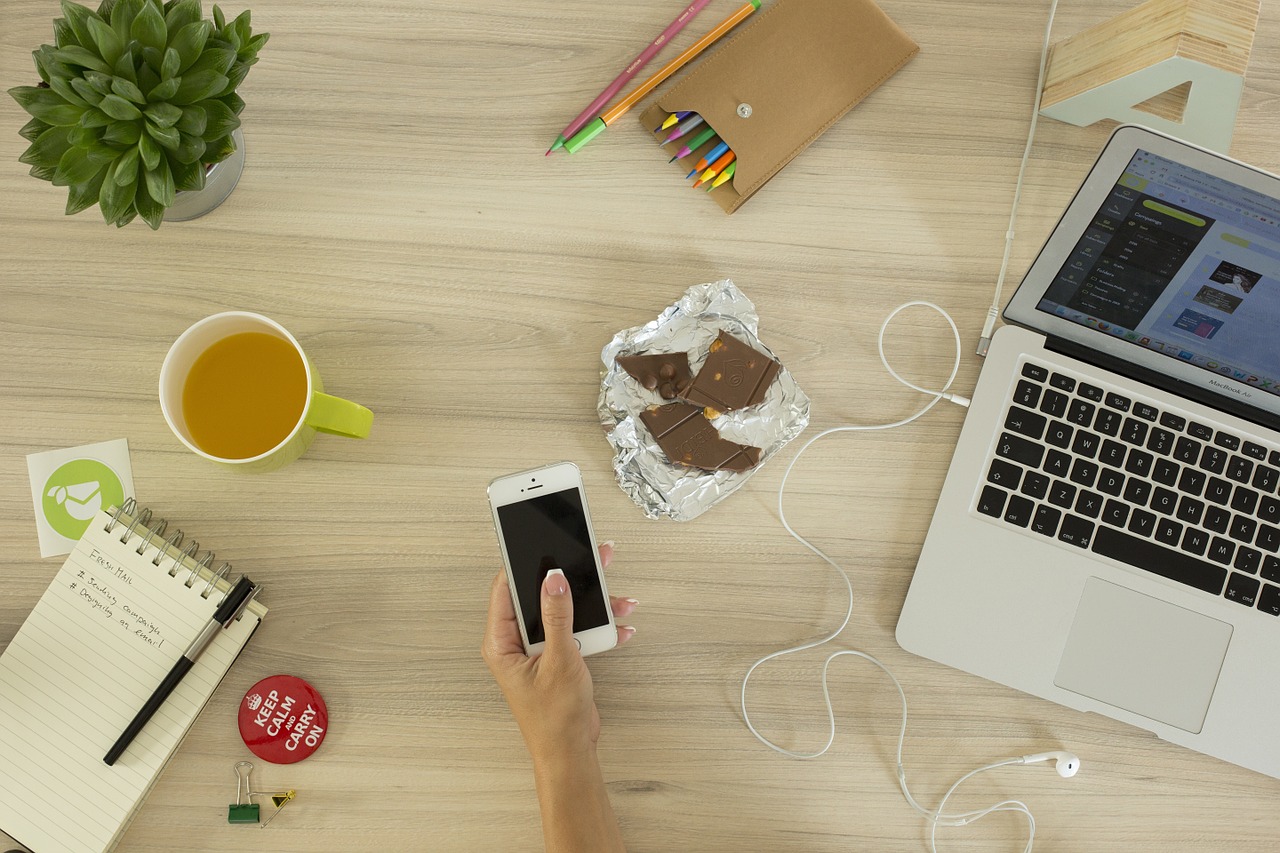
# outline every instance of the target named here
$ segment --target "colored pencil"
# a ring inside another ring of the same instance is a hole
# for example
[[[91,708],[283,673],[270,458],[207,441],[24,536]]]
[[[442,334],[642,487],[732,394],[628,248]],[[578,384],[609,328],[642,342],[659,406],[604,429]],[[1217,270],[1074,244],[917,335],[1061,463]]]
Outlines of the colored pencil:
[[[691,114],[691,111],[679,111],[669,115],[655,132],[668,128],[672,125],[679,121],[681,121]]]
[[[720,157],[729,150],[727,143],[722,141],[707,152],[705,156],[699,160],[697,164],[686,177],[686,179],[706,169]]]
[[[715,178],[707,192],[709,192],[731,179],[735,173],[736,169],[736,160],[726,167],[724,171]]]
[[[708,126],[678,152],[669,162],[673,162],[677,159],[681,159],[687,156],[716,135],[714,129]]]
[[[695,189],[703,183],[712,179],[735,160],[736,156],[733,151],[728,151],[711,165],[694,185]]]
[[[697,127],[703,123],[702,117],[698,114],[694,114],[682,121],[661,144],[666,144],[675,140],[683,136],[691,130]]]
[[[584,127],[563,145],[567,151],[574,153],[615,121],[678,70],[759,8],[761,0],[750,0],[745,4],[629,94],[624,99]]]
[[[708,4],[711,0],[694,0],[691,4],[664,29],[661,34],[636,57],[561,133],[548,151],[547,155],[561,147],[586,124],[598,115],[598,111],[619,91],[677,34]]]

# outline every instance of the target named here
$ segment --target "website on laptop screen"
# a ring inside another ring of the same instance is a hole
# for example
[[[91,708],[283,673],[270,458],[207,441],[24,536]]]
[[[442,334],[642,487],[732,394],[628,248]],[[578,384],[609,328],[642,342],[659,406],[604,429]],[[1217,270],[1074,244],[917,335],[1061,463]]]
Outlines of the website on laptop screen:
[[[1139,149],[1038,304],[1037,309],[1280,396],[1280,360],[1276,340],[1280,332],[1280,201],[1268,196]]]

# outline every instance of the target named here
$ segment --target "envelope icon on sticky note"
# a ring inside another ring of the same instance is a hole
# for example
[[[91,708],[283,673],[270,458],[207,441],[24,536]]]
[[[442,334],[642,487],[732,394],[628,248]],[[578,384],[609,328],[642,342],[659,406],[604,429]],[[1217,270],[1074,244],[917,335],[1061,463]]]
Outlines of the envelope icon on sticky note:
[[[77,520],[85,521],[92,519],[102,508],[102,492],[98,480],[66,486],[57,486],[49,490],[48,495],[64,508],[68,515]]]

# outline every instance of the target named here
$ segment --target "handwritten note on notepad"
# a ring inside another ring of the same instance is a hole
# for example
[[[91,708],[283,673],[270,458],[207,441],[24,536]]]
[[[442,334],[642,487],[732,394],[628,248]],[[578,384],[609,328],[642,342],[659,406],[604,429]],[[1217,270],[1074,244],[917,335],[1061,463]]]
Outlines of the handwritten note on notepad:
[[[195,565],[162,547],[124,521],[113,526],[106,511],[98,515],[0,659],[0,828],[36,853],[59,851],[98,853],[113,848],[176,748],[266,612],[256,601],[239,621],[221,633],[114,767],[102,763],[105,753],[193,639],[209,621],[228,585],[222,580],[209,590],[207,568],[198,579],[192,572]]]

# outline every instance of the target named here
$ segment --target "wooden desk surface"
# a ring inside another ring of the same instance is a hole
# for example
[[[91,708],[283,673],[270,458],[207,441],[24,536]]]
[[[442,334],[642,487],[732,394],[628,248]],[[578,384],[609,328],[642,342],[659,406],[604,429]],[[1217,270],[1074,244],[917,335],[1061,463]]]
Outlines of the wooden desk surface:
[[[610,586],[642,601],[633,643],[591,662],[604,728],[600,756],[632,851],[925,850],[927,826],[903,801],[894,782],[897,694],[876,669],[844,661],[832,673],[839,732],[832,752],[816,761],[787,760],[757,743],[742,725],[736,701],[744,669],[764,653],[822,635],[842,614],[840,579],[787,535],[776,518],[776,491],[795,444],[728,502],[690,524],[649,522],[618,489],[594,410],[601,347],[616,330],[645,322],[692,284],[731,277],[758,306],[763,336],[814,399],[811,429],[900,418],[924,402],[881,371],[873,337],[882,318],[903,300],[932,298],[956,316],[966,347],[957,388],[972,389],[980,362],[971,354],[993,290],[1034,84],[1047,3],[883,0],[882,6],[922,46],[921,54],[730,218],[682,185],[630,115],[574,158],[541,156],[562,125],[674,14],[674,0],[453,3],[442,0],[279,0],[255,4],[253,23],[273,37],[243,89],[248,163],[236,192],[213,214],[191,223],[107,229],[94,211],[64,218],[65,191],[26,176],[18,106],[0,99],[0,645],[12,637],[61,562],[39,559],[24,457],[34,452],[126,436],[139,499],[269,585],[270,616],[194,728],[127,834],[122,851],[534,850],[541,839],[529,763],[510,715],[478,654],[488,585],[499,564],[484,488],[495,475],[566,457],[582,466],[600,537],[618,542]],[[839,645],[875,653],[902,679],[912,707],[905,756],[916,796],[931,804],[961,772],[1004,757],[1063,746],[1081,754],[1085,768],[1069,782],[1046,769],[1010,769],[976,780],[956,806],[1022,796],[1037,817],[1039,849],[1065,851],[1272,851],[1279,782],[1173,746],[1112,720],[1083,715],[906,654],[892,633],[963,413],[947,405],[906,430],[827,438],[808,453],[789,486],[791,522],[853,571],[858,605]],[[267,476],[235,476],[192,456],[168,433],[155,397],[159,365],[172,339],[199,317],[235,307],[271,314],[297,334],[331,389],[375,410],[374,436],[365,443],[321,436],[302,462]],[[235,761],[250,757],[234,731],[233,708],[249,684],[276,671],[305,676],[325,694],[333,721],[322,751],[298,766],[259,766],[263,785],[296,787],[299,799],[264,833],[225,823]],[[1043,121],[1027,176],[1010,279],[1011,291],[1110,131]],[[1280,171],[1280,14],[1265,5],[1231,154]],[[768,667],[754,689],[760,726],[799,749],[825,739],[816,653]],[[6,87],[35,81],[29,50],[50,39],[55,3],[9,0],[0,41],[0,75]],[[953,352],[940,320],[911,316],[890,345],[894,361],[925,382],[941,381]],[[1021,850],[1025,826],[1012,815],[941,833],[951,850]],[[1054,34],[1062,38],[1133,5],[1122,0],[1064,2]],[[735,6],[719,0],[677,42],[683,47]]]

